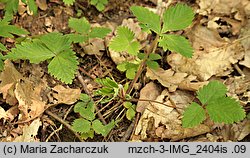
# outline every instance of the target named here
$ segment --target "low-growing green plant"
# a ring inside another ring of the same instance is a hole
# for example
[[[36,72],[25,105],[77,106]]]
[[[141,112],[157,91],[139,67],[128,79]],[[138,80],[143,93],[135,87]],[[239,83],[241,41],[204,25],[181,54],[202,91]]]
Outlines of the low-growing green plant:
[[[106,5],[108,4],[108,0],[90,0],[90,4],[95,6],[97,10],[101,12],[102,11],[104,10]]]
[[[11,15],[16,14],[18,10],[19,0],[0,0],[0,3],[4,3],[5,4],[5,8],[4,8],[6,16],[7,15]],[[35,16],[37,13],[38,8],[35,1],[35,0],[21,0],[23,3],[27,5],[27,7],[31,13],[32,12]]]
[[[28,35],[26,34],[30,33],[25,30],[14,25],[10,25],[9,19],[5,17],[4,19],[0,20],[0,37],[7,38],[14,38],[13,34],[14,35],[18,35],[20,36],[24,35]],[[3,56],[1,52],[0,55],[0,72],[3,68]],[[0,44],[0,51],[8,51],[6,47],[1,43]]]
[[[64,4],[69,5],[73,5],[75,1],[76,0],[63,0]]]
[[[157,62],[153,61],[161,58],[161,56],[154,53],[156,47],[159,46],[165,50],[169,50],[173,52],[177,52],[186,57],[190,58],[192,57],[193,49],[191,45],[187,39],[183,36],[174,34],[170,34],[171,31],[175,31],[179,30],[184,29],[190,25],[194,17],[194,14],[191,8],[186,5],[182,4],[178,4],[171,7],[165,11],[162,17],[159,15],[143,7],[137,6],[133,6],[130,8],[133,13],[141,24],[142,29],[148,32],[153,32],[157,34],[155,41],[152,45],[153,45],[153,49],[146,53],[139,53],[140,47],[140,43],[134,38],[134,34],[129,28],[122,26],[118,27],[116,33],[116,37],[113,38],[109,45],[109,49],[118,52],[122,52],[124,51],[131,55],[135,56],[136,60],[132,61],[127,61],[117,66],[120,71],[126,71],[126,76],[130,79],[134,78],[140,64],[145,64],[151,68],[155,69],[159,67]]]
[[[246,117],[246,116],[245,112],[243,108],[237,100],[231,97],[227,97],[226,94],[227,90],[226,86],[222,83],[218,81],[211,81],[208,85],[201,87],[197,93],[197,97],[199,100],[201,104],[195,103],[197,102],[192,102],[185,110],[184,114],[183,115],[182,123],[183,127],[193,127],[199,124],[206,119],[206,113],[208,114],[211,120],[217,123],[221,123],[230,124],[240,121]]]
[[[113,129],[116,124],[116,121],[112,120],[109,124],[105,125],[102,124],[100,120],[96,119],[95,114],[95,105],[92,99],[86,94],[81,94],[80,99],[81,101],[77,103],[74,107],[74,112],[79,113],[81,117],[77,119],[75,119],[72,125],[73,130],[80,133],[83,139],[92,138],[94,137],[94,132],[103,136],[107,136],[108,133]]]

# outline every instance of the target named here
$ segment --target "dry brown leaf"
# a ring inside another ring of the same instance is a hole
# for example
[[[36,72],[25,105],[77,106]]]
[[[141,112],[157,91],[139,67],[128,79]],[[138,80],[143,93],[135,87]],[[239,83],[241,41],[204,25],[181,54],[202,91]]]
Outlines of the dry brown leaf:
[[[235,135],[237,140],[240,141],[244,139],[244,138],[250,134],[250,121],[249,119],[245,119],[244,121],[236,125],[234,126],[238,126],[237,125],[241,127],[240,128],[238,127],[233,128],[235,127],[232,128],[234,129],[238,129],[236,130],[235,131]]]
[[[3,117],[4,120],[8,119],[8,116],[6,111],[0,106],[0,119],[2,119]]]
[[[14,91],[15,85],[19,80],[23,78],[21,74],[16,70],[14,66],[9,60],[5,60],[5,62],[4,69],[0,76],[1,83],[0,84],[0,94],[1,92],[3,94],[3,98],[6,99],[6,103],[8,103],[10,105],[14,105],[18,102],[17,101],[15,97]]]
[[[232,64],[236,63],[243,58],[244,52],[241,44],[237,43],[232,44],[221,38],[218,33],[201,26],[196,26],[198,27],[192,29],[188,35],[188,36],[192,43],[194,48],[194,53],[192,58],[190,59],[184,57],[179,54],[173,53],[169,55],[167,59],[168,63],[172,66],[172,69],[178,72],[186,73],[191,74],[197,76],[201,80],[205,81],[209,79],[212,75],[220,76],[224,76],[230,74],[233,70]]]
[[[69,105],[74,103],[80,98],[81,90],[79,89],[66,88],[61,85],[58,85],[53,88],[53,90],[57,93],[53,93],[53,97],[57,100],[57,103],[69,104]]]
[[[32,122],[29,126],[27,125],[26,124],[23,128],[23,133],[22,135],[15,138],[13,142],[38,142],[39,140],[35,138],[37,134],[39,128],[42,124],[40,120],[41,119],[37,119],[33,121]]]
[[[47,4],[46,0],[36,0],[36,3],[41,10],[47,10],[48,7]]]
[[[36,117],[43,113],[45,109],[45,103],[43,102],[41,97],[40,94],[43,88],[44,88],[43,85],[39,85],[34,88],[32,82],[31,82],[27,80],[22,80],[16,84],[16,87],[14,92],[17,99],[19,103],[18,107],[21,112],[20,115],[20,119],[23,120],[27,120],[27,119]]]
[[[160,95],[160,91],[161,91],[159,87],[153,82],[151,82],[147,84],[141,89],[140,93],[140,97],[139,99],[153,100],[157,99],[155,98]],[[136,111],[142,113],[148,105],[149,104],[151,103],[147,101],[138,101],[136,109]]]
[[[102,56],[104,52],[105,48],[104,41],[103,39],[95,38],[94,39],[90,39],[88,43],[87,41],[87,44],[80,44],[84,50],[85,53],[89,55],[95,55]]]
[[[240,62],[240,64],[245,66],[249,68],[250,68],[250,20],[248,20],[248,23],[246,27],[245,28],[247,29],[242,29],[242,31],[240,36],[241,40],[242,38],[241,43],[244,49],[245,53],[244,60]]]

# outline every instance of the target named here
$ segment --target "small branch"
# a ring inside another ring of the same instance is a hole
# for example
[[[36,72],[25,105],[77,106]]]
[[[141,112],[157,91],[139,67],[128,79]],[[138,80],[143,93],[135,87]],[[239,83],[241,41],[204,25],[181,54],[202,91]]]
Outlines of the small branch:
[[[45,113],[52,117],[59,122],[69,129],[69,130],[73,132],[76,137],[82,142],[84,142],[84,141],[79,134],[74,131],[71,126],[72,125],[70,125],[65,121],[59,117],[55,114],[48,110],[46,110]]]

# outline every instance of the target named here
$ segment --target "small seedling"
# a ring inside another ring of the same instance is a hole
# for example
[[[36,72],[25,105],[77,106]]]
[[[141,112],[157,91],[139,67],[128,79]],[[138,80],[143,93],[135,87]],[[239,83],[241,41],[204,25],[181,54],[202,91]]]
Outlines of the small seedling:
[[[227,89],[225,85],[218,81],[210,81],[209,84],[200,88],[197,94],[197,98],[198,98],[201,104],[200,106],[197,102],[193,102],[189,105],[185,111],[183,116],[182,123],[183,127],[190,128],[200,124],[200,123],[206,119],[206,114],[207,112],[211,120],[217,123],[221,123],[230,124],[240,121],[246,117],[245,111],[244,110],[238,101],[233,98],[229,97],[226,96]]]
[[[90,4],[95,6],[97,10],[101,12],[102,11],[104,10],[106,5],[108,4],[108,0],[90,0]]]
[[[83,139],[92,138],[94,137],[94,132],[103,136],[107,136],[107,135],[114,127],[116,123],[116,121],[112,120],[109,124],[105,125],[102,124],[100,120],[96,119],[95,118],[95,107],[94,103],[89,96],[85,94],[81,94],[80,99],[81,101],[76,104],[74,108],[74,112],[79,113],[81,117],[82,118],[75,119],[72,125],[72,128],[77,132],[81,133],[81,136]]]

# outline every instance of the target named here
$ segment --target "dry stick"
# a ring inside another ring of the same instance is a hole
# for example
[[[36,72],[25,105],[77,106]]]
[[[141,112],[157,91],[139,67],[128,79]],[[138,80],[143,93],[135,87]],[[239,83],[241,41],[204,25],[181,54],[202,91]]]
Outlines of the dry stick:
[[[92,76],[85,70],[81,67],[79,65],[78,69],[79,67],[79,70],[89,77],[93,80],[97,79],[96,78]]]
[[[66,127],[71,131],[72,131],[77,138],[82,142],[84,142],[80,135],[75,132],[72,128],[71,125],[70,125],[65,121],[50,111],[48,110],[46,110],[45,113],[52,117],[62,124]]]

